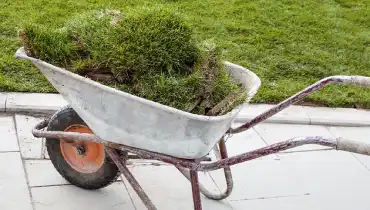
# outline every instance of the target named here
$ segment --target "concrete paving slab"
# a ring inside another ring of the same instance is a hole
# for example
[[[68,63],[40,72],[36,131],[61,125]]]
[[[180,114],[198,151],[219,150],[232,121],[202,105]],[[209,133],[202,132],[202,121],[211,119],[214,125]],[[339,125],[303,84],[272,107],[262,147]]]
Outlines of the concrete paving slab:
[[[21,209],[22,210],[32,210],[32,205],[29,191],[23,166],[21,157],[19,152],[11,152],[7,153],[0,153],[0,209],[5,210]]]
[[[264,123],[266,124],[260,124],[254,127],[257,132],[262,138],[265,141],[269,144],[273,144],[293,138],[303,136],[317,136],[332,137],[332,135],[324,126],[310,125],[304,125],[282,124],[270,124]],[[286,151],[301,151],[310,150],[327,149],[327,147],[320,146],[316,145],[306,145],[298,147]]]
[[[304,210],[314,210],[312,204],[311,205],[312,200],[309,195],[292,195],[290,196],[286,196],[270,198],[263,197],[263,198],[254,199],[248,200],[244,200],[230,201],[230,203],[234,210],[258,209],[265,210],[275,209],[280,210],[284,209],[285,210],[297,210],[295,209]],[[332,209],[326,207],[322,209]]]
[[[336,137],[341,137],[346,138],[350,140],[358,141],[370,144],[370,128],[366,127],[328,127],[328,130]],[[360,161],[370,170],[370,157],[368,156],[357,154],[352,154]]]
[[[285,170],[291,174],[299,183],[295,184],[303,191],[312,194],[328,195],[329,194],[341,194],[350,192],[353,194],[362,193],[370,188],[370,173],[351,153],[333,150],[329,151],[321,151],[302,153],[288,153],[279,155],[281,161]],[[295,185],[292,183],[288,185]]]
[[[254,129],[250,129],[241,133],[235,134],[233,134],[228,140],[227,138],[226,144],[228,151],[229,156],[237,155],[245,152],[250,151],[261,148],[262,147],[267,146],[267,144],[258,134]],[[235,125],[236,128],[239,125]]]
[[[18,141],[17,140],[17,136],[14,124],[13,117],[13,116],[0,115],[0,132],[2,136],[2,138],[0,140],[0,152],[19,151]]]
[[[53,113],[58,110],[63,106],[67,105],[67,102],[63,99],[61,95],[57,94],[50,94],[30,93],[8,93],[6,105],[6,112],[23,112],[42,113],[46,113],[48,114]]]
[[[33,127],[38,123],[44,119],[40,118],[37,118],[29,116],[16,114],[15,117],[16,124],[17,128],[18,139],[21,153],[23,158],[27,159],[30,158],[36,158],[40,159],[43,158],[42,155],[42,140],[38,138],[33,137],[32,132]]]
[[[308,124],[310,123],[310,119],[305,110],[303,106],[291,106],[289,107],[270,118],[265,121],[266,122],[277,123],[285,123],[304,124]],[[275,105],[259,104],[250,104],[243,107],[236,120],[238,122],[248,121],[267,110],[273,107]]]
[[[95,210],[107,210],[105,209],[114,210],[134,210],[134,207],[123,183],[119,183],[117,182],[105,188],[98,190],[93,190],[91,191],[82,189],[71,185],[48,187],[41,187],[31,188],[31,190],[35,206],[35,210],[80,210],[84,209]]]
[[[0,112],[2,112],[6,111],[6,103],[8,94],[6,93],[1,93],[0,91]]]
[[[29,186],[32,187],[55,186],[58,185],[70,185],[70,183],[62,177],[54,167],[50,160],[42,159],[40,160],[26,160],[25,162],[25,166],[27,171],[29,183]],[[121,176],[117,180],[117,181],[121,180]]]
[[[254,129],[250,129],[246,131],[241,133],[231,135],[230,137],[226,139],[226,144],[229,157],[236,155],[253,150],[263,147],[268,145],[262,140],[262,139],[256,132]],[[211,151],[209,155],[212,159],[212,160],[216,160],[216,158],[213,151]],[[236,124],[231,127],[236,127],[242,124]]]
[[[45,143],[46,143],[46,139],[43,139],[42,142],[42,158],[49,160],[50,159]]]
[[[265,210],[275,209],[282,210],[323,210],[333,209],[338,210],[347,210],[351,209],[362,210],[368,210],[368,197],[366,192],[359,194],[354,195],[349,192],[347,193],[327,194],[297,195],[287,196],[272,198],[265,198],[250,200],[230,201],[231,204],[234,210],[258,209]]]
[[[281,162],[268,157],[266,158],[257,159],[249,162],[239,164],[231,167],[234,182],[234,186],[233,191],[228,200],[250,199],[264,197],[271,197],[279,195],[282,195],[298,193],[303,193],[297,189],[286,189],[284,186],[283,188],[281,183],[288,183],[291,177],[286,177],[284,173],[284,169],[280,166]],[[226,185],[224,175],[222,170],[219,170],[210,172],[211,178],[212,176],[221,191],[226,189]]]
[[[189,181],[172,166],[147,166],[143,167],[139,167],[129,168],[158,209],[167,209],[188,210],[193,208],[191,186]],[[218,201],[209,200],[202,195],[203,209],[221,210],[227,209],[231,209],[230,205],[226,202],[228,200]],[[216,186],[207,173],[199,173],[200,180],[208,190],[215,192],[219,192]],[[146,208],[127,181],[124,179],[126,185],[135,205],[136,209],[141,210],[145,210]]]
[[[49,160],[27,160],[25,161],[25,165],[27,172],[28,176],[29,184],[31,187],[40,186],[45,186],[64,185],[69,184],[57,171]]]
[[[262,159],[240,164],[232,167],[232,171],[234,179],[234,190],[229,199],[231,201],[250,199],[257,199],[269,197],[276,197],[296,195],[315,194],[319,193],[326,194],[334,194],[348,192],[356,193],[357,192],[363,192],[370,187],[370,180],[369,171],[349,153],[334,151],[316,151],[314,152],[304,152],[288,153],[279,155],[280,160]],[[218,185],[220,189],[224,189],[225,185],[223,175],[220,171],[210,173]]]

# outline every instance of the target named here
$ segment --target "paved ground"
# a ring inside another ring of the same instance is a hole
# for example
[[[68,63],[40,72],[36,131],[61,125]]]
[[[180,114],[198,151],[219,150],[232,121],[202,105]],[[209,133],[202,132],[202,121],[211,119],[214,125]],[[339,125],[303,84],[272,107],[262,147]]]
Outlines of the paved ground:
[[[213,201],[203,198],[204,209],[219,210],[224,209],[262,209],[307,210],[326,209],[345,210],[351,209],[362,210],[369,209],[370,173],[370,157],[329,150],[316,146],[307,146],[281,153],[232,167],[236,187],[228,199],[221,202]],[[124,183],[118,182],[106,188],[96,191],[86,191],[73,186],[66,182],[55,170],[48,159],[42,141],[36,139],[31,136],[31,127],[42,119],[21,115],[0,115],[0,132],[3,136],[0,140],[0,209],[9,210],[15,209],[20,210],[79,210],[83,209],[96,210],[119,209],[125,210],[136,209],[145,209],[131,187]],[[370,128],[336,127],[306,125],[262,124],[243,134],[234,135],[227,143],[231,155],[260,147],[293,137],[306,135],[339,136],[370,142]],[[153,165],[139,160],[130,168],[159,209],[192,209],[190,185],[184,177],[172,167],[167,165]],[[201,173],[201,179],[210,190],[219,191],[224,189],[224,183],[221,170],[210,173]]]

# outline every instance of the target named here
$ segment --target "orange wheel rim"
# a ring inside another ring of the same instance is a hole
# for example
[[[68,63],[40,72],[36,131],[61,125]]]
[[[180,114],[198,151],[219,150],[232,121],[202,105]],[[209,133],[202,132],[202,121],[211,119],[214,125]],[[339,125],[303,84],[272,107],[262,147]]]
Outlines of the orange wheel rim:
[[[79,172],[84,173],[93,173],[97,171],[103,164],[105,158],[104,145],[89,141],[77,141],[72,143],[64,140],[60,140],[60,144],[61,152],[66,162],[74,169]],[[64,130],[67,132],[92,133],[93,133],[87,126],[83,125],[73,125]]]

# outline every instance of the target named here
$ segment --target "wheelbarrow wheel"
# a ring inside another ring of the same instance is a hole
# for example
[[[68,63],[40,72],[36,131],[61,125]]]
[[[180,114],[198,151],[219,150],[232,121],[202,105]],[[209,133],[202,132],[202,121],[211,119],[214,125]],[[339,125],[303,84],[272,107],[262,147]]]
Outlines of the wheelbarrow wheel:
[[[60,139],[50,139],[46,138],[46,146],[51,162],[59,173],[68,181],[72,184],[81,188],[91,190],[105,187],[116,181],[120,174],[119,170],[104,149],[104,145],[89,141],[79,141],[77,142]],[[86,124],[71,107],[67,106],[55,114],[51,119],[47,128],[48,131],[62,131],[86,133],[93,133]]]

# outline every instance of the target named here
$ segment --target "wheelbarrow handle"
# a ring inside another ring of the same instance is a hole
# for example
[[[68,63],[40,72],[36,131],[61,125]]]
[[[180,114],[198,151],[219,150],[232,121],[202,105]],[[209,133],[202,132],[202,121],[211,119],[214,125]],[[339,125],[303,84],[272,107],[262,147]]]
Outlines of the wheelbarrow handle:
[[[16,52],[14,56],[15,58],[28,60],[36,63],[39,62],[41,62],[41,60],[30,57],[26,55],[24,47],[20,47],[22,48],[19,48]]]
[[[339,150],[344,151],[366,155],[370,156],[370,144],[356,141],[348,140],[342,138],[338,138],[337,140],[337,144],[336,149]]]
[[[332,83],[339,84],[354,85],[362,87],[370,88],[370,77],[358,76],[343,76],[339,75],[337,76],[333,76],[325,78],[313,84],[285,100],[259,115],[253,119],[246,123],[236,128],[231,128],[229,131],[230,134],[242,132],[248,129],[265,120],[283,110],[289,106],[298,102],[309,95],[321,89],[327,85]]]

